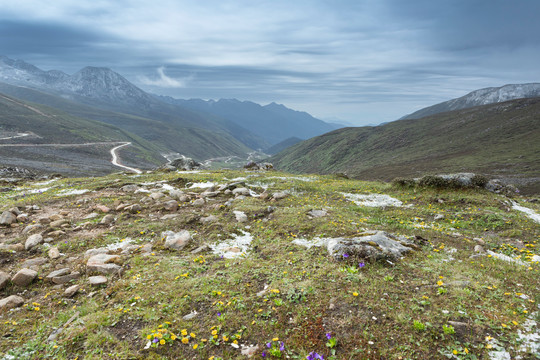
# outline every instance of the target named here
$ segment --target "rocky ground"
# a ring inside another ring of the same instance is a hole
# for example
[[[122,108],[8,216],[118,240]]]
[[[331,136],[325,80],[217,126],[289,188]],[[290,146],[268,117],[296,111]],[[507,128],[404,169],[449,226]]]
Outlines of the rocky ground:
[[[483,189],[411,188],[325,176],[295,176],[269,171],[159,171],[138,175],[115,174],[98,178],[31,180],[6,184],[0,191],[0,353],[3,359],[132,359],[136,358],[229,359],[259,358],[324,359],[534,359],[540,350],[539,319],[539,204],[536,198],[491,193]]]

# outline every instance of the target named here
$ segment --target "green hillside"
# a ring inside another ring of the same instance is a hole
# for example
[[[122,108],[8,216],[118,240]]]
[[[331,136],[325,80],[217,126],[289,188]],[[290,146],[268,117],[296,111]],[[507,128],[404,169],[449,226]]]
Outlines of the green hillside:
[[[45,106],[33,103],[29,103],[0,93],[0,139],[1,166],[21,166],[40,171],[65,173],[71,175],[81,173],[82,169],[88,169],[90,173],[104,173],[119,170],[110,163],[110,150],[117,142],[131,142],[131,146],[123,151],[122,155],[124,163],[139,166],[143,168],[151,168],[163,163],[165,159],[159,154],[166,149],[153,144],[129,132],[111,125],[70,115],[64,112]],[[31,145],[50,144],[83,144],[85,143],[99,143],[91,146],[64,146],[36,147]],[[5,146],[9,144],[27,145],[29,146]],[[25,136],[17,136],[18,133],[29,134]]]
[[[513,100],[512,101],[434,115],[420,119],[395,121],[378,127],[343,128],[308,140],[289,148],[269,159],[276,168],[296,172],[320,173],[324,174],[340,172],[344,172],[355,178],[389,180],[397,177],[410,176],[421,176],[427,173],[476,172],[492,176],[526,178],[532,179],[540,177],[540,98]]]

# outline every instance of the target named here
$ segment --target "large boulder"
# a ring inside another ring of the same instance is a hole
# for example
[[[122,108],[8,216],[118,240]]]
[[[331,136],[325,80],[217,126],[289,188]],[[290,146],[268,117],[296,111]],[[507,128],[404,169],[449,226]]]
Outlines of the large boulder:
[[[190,158],[184,157],[180,157],[182,158],[177,158],[171,161],[168,165],[180,170],[190,171],[191,170],[199,169],[201,166],[201,164],[197,162]]]
[[[13,276],[12,280],[13,284],[14,284],[21,287],[25,287],[31,284],[37,276],[38,275],[37,271],[36,271],[29,269],[26,268],[22,269]]]

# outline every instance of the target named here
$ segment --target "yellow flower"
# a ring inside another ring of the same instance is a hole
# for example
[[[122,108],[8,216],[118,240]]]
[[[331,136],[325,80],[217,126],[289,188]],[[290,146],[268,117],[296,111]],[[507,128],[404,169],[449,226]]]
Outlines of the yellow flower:
[[[223,337],[223,341],[228,341],[229,339],[227,336],[223,335],[222,339]]]
[[[352,295],[356,297],[360,294],[357,292],[353,292]]]
[[[186,334],[188,334],[186,329],[182,329],[181,331],[181,335],[186,336],[188,335]]]
[[[162,345],[166,344],[165,343],[165,340],[163,339],[162,339],[158,342]]]
[[[35,311],[39,311],[41,309],[39,307],[35,307],[34,309]]]
[[[200,342],[204,342],[202,343],[209,341],[205,338],[204,338],[200,340],[202,341]]]
[[[152,335],[147,335],[147,339],[152,339]]]
[[[491,349],[492,347],[492,345],[491,344],[487,344],[486,347],[486,349]]]
[[[276,337],[271,340],[273,341],[279,341],[279,339],[280,338]]]
[[[196,333],[195,335],[192,331],[190,334],[190,335],[192,338],[196,338]]]
[[[183,344],[187,344],[189,341],[189,339],[185,337],[183,337],[181,341]]]
[[[438,286],[443,286],[444,285],[443,281],[439,280],[437,283]]]
[[[512,321],[513,324],[517,326],[519,324],[515,321]]]
[[[469,352],[470,351],[466,348],[464,348],[464,351],[467,355]]]
[[[454,355],[457,355],[458,353],[458,351],[454,349],[453,352]]]
[[[211,334],[214,335],[218,334],[217,333],[217,330],[212,330]]]
[[[171,340],[174,340],[172,341],[176,340],[177,336],[176,338],[176,335],[172,334],[174,335],[171,335]]]
[[[158,332],[158,334],[157,332],[154,336],[160,339],[162,338],[162,334]]]
[[[194,344],[193,347],[193,349],[197,349],[198,348],[198,344]]]

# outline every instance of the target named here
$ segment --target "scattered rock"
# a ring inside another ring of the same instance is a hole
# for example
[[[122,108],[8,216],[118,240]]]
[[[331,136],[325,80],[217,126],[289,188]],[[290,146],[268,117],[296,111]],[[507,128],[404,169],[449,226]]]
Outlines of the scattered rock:
[[[275,200],[279,200],[283,199],[288,196],[288,194],[284,192],[276,192],[278,193],[274,193],[272,198]]]
[[[17,214],[16,221],[19,222],[27,222],[28,220],[28,215],[26,214],[19,214],[18,216]]]
[[[200,220],[201,223],[205,224],[217,221],[218,219],[217,217],[213,215],[210,215],[206,217],[202,217]]]
[[[480,245],[485,245],[485,241],[483,239],[479,238],[474,238],[472,239]]]
[[[184,157],[182,157],[172,160],[168,165],[176,169],[180,170],[189,171],[201,168],[201,164],[197,162],[190,158]]]
[[[41,234],[35,234],[28,237],[25,243],[25,248],[27,251],[43,242],[43,238]]]
[[[31,233],[43,228],[44,227],[40,224],[31,224],[27,226],[23,229],[22,234],[24,234]]]
[[[118,263],[122,264],[120,256],[116,255],[101,254],[97,254],[90,257],[87,262],[87,272],[89,273],[96,272],[104,274],[121,274],[122,268]]]
[[[198,312],[195,310],[190,313],[184,316],[183,315],[183,320],[190,320],[194,318],[198,315]]]
[[[56,247],[51,247],[48,252],[48,255],[50,259],[56,259],[60,257],[61,255],[58,248]]]
[[[104,213],[106,213],[110,212],[110,208],[104,205],[99,204],[95,206],[95,209],[100,211]]]
[[[324,217],[328,215],[327,211],[323,210],[312,210],[308,212],[308,216],[315,218]]]
[[[232,194],[236,196],[244,195],[245,196],[249,196],[250,194],[250,190],[244,187],[240,187],[238,188],[234,188],[236,189],[232,190]]]
[[[444,219],[446,217],[442,214],[438,214],[434,216],[434,220],[436,221]]]
[[[194,206],[203,206],[205,204],[205,200],[203,198],[199,198],[199,199],[194,200],[192,204]]]
[[[174,250],[181,250],[188,244],[191,239],[190,233],[186,229],[176,233],[171,231],[164,232],[161,234],[162,238],[165,237],[165,247]]]
[[[130,185],[123,185],[125,186],[121,187],[121,191],[126,192],[137,192],[135,191],[139,190],[139,186],[132,184],[128,184]]]
[[[14,284],[21,287],[25,287],[31,284],[37,276],[38,272],[30,269],[24,268],[17,272],[12,279],[13,284]]]
[[[20,307],[24,304],[24,300],[21,296],[12,295],[0,300],[0,310],[8,310],[12,308]]]
[[[40,266],[44,264],[48,261],[47,258],[41,257],[36,257],[38,258],[29,259],[23,262],[21,265],[24,268],[31,268]]]
[[[208,245],[202,245],[192,251],[191,250],[191,254],[197,254],[201,252],[208,251],[212,250],[211,249]]]
[[[241,222],[246,222],[248,221],[248,217],[247,216],[244,212],[240,211],[233,211],[233,212],[235,216],[237,221],[243,223]]]
[[[108,279],[104,276],[89,276],[88,279],[89,284],[93,286],[97,286],[106,284],[108,281]]]
[[[475,254],[476,253],[482,254],[486,252],[485,251],[482,245],[475,245],[474,250]]]
[[[64,296],[70,298],[74,296],[79,290],[81,286],[76,284],[69,287],[64,291]]]
[[[156,200],[160,199],[166,196],[166,195],[161,192],[154,192],[149,195],[149,196],[151,199]]]
[[[46,278],[47,280],[52,281],[52,278],[61,276],[69,274],[72,271],[68,268],[61,268],[63,269],[56,270],[47,275]]]
[[[123,209],[133,214],[135,214],[143,210],[141,206],[137,204],[134,204],[132,205],[127,206]]]
[[[9,282],[9,275],[6,273],[2,271],[0,271],[0,290],[1,290],[5,287],[6,287]]]
[[[163,208],[167,211],[177,211],[178,209],[178,204],[176,200],[171,200],[164,203],[163,204]]]
[[[112,224],[115,220],[115,219],[114,215],[110,214],[108,214],[104,216],[100,222],[101,225],[108,225]]]
[[[15,214],[14,214],[10,211],[4,211],[0,216],[0,225],[3,225],[8,226],[16,222],[17,218]]]
[[[20,243],[15,243],[17,244],[0,244],[0,249],[6,250],[17,251],[21,251],[25,249],[24,245]]]
[[[58,230],[48,233],[48,235],[54,238],[55,237],[59,237],[66,234],[65,233],[65,232],[61,230]]]

